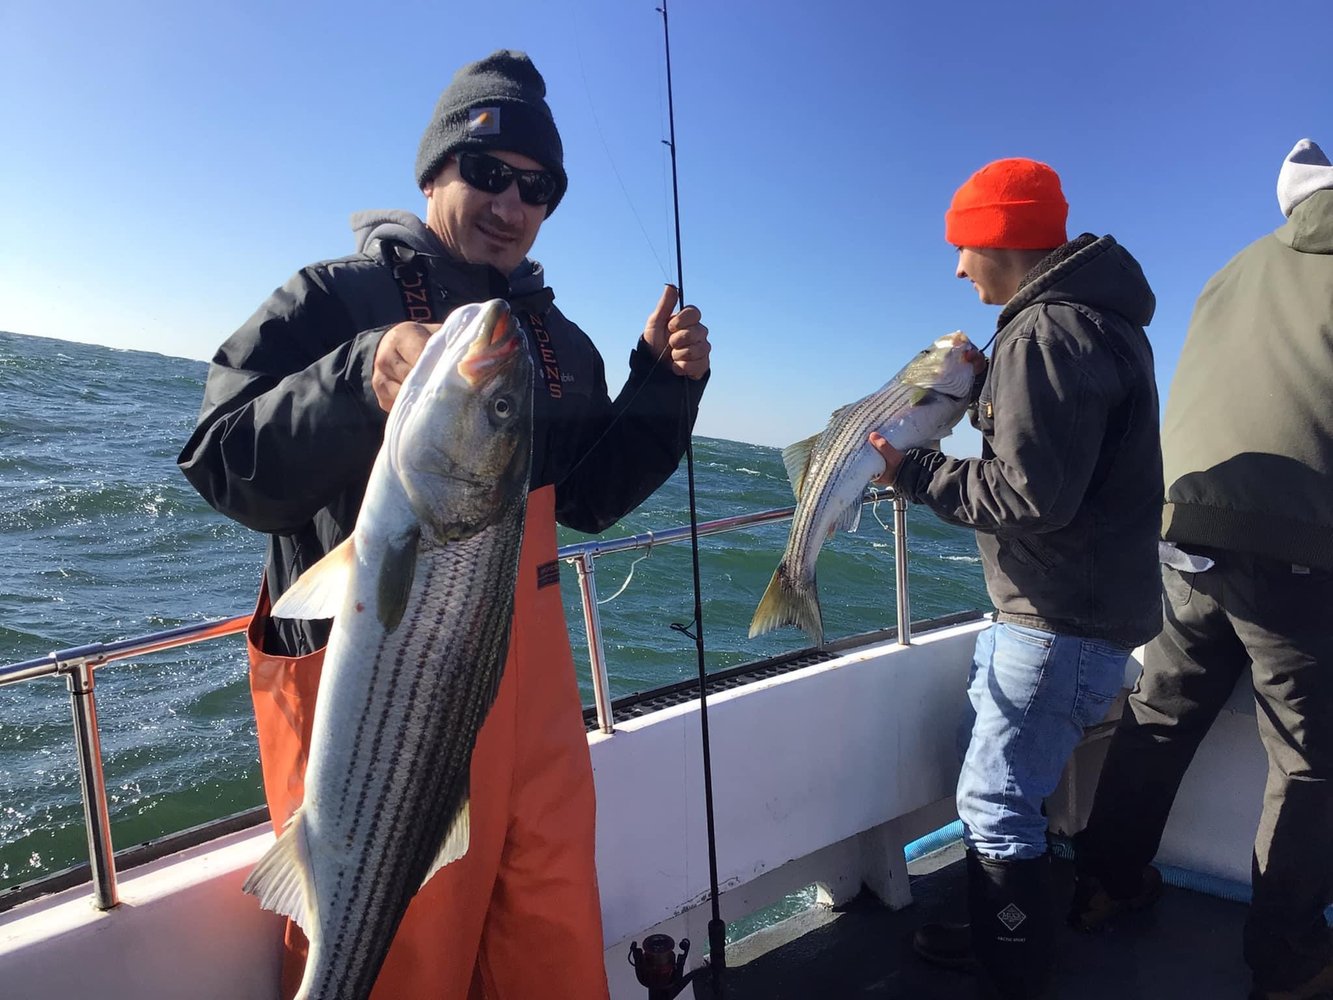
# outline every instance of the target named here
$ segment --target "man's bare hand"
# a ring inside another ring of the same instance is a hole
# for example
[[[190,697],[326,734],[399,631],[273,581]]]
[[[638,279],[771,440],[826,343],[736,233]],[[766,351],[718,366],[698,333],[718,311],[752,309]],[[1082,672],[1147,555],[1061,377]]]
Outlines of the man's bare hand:
[[[423,324],[412,322],[402,322],[388,329],[382,337],[375,353],[371,382],[377,401],[386,414],[390,410],[408,373],[417,361],[429,337],[440,328],[442,324]]]
[[[869,444],[884,458],[886,466],[884,473],[872,480],[873,484],[884,486],[893,486],[904,459],[904,453],[896,448],[877,432],[872,431],[868,437]]]
[[[679,296],[675,286],[667,285],[658,304],[645,325],[643,339],[656,356],[663,359],[662,363],[668,365],[673,373],[700,380],[709,369],[711,346],[708,341],[708,328],[701,323],[701,313],[697,307],[688,305],[673,315]]]

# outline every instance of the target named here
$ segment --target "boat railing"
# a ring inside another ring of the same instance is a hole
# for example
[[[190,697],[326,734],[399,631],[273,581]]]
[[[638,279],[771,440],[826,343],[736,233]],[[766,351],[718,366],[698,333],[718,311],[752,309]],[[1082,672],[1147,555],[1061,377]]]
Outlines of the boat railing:
[[[643,549],[650,550],[656,545],[686,541],[691,538],[692,528],[686,525],[659,532],[646,532],[611,540],[595,540],[567,545],[559,548],[558,557],[574,565],[577,571],[591,666],[596,713],[600,731],[609,735],[613,730],[609,678],[601,634],[595,562],[599,556]],[[910,644],[910,607],[907,582],[906,517],[906,501],[889,490],[864,497],[863,504],[870,504],[891,495],[893,499],[898,633],[898,641],[904,645]],[[701,537],[791,518],[795,510],[794,505],[760,512],[707,521],[697,525],[697,535]]]
[[[70,696],[95,906],[105,911],[118,905],[115,863],[95,699],[95,669],[109,663],[244,632],[252,617],[247,614],[178,627],[144,636],[79,646],[0,667],[0,687],[49,676],[65,676]],[[734,530],[789,519],[796,509],[791,506],[687,525],[614,539],[579,542],[559,547],[558,558],[576,566],[588,646],[599,731],[609,734],[614,731],[608,671],[604,652],[596,582],[596,560],[605,555],[640,550]],[[883,491],[866,496],[867,504],[892,496],[895,549],[898,643],[910,645],[910,604],[908,599],[906,502],[902,497]]]

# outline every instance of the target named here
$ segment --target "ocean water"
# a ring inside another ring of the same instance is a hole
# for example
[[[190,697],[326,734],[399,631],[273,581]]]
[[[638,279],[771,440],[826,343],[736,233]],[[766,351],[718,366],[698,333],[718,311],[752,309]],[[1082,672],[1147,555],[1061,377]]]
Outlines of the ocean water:
[[[0,332],[0,643],[0,665],[83,644],[124,638],[251,611],[262,566],[265,539],[209,509],[180,474],[174,459],[194,424],[207,368],[201,362]],[[118,849],[262,803],[243,642],[239,635],[99,668],[96,689],[114,843]],[[0,688],[0,889],[87,859],[67,686],[54,677]],[[695,643],[670,627],[693,617],[689,544],[604,557],[597,562],[604,646],[615,697],[696,676]],[[710,672],[809,645],[799,631],[787,628],[752,641],[746,637],[751,616],[785,545],[788,524],[780,523],[700,539],[703,624]],[[827,636],[834,639],[895,623],[893,537],[867,508],[858,533],[835,536],[819,556],[819,583]],[[988,605],[972,535],[914,509],[909,514],[912,617],[917,620]],[[697,504],[701,521],[793,503],[778,449],[701,437],[695,443]],[[686,479],[683,468],[640,508],[602,536],[608,538],[685,524]],[[576,573],[562,564],[562,586],[585,703],[592,700]],[[562,529],[561,544],[589,537]],[[885,524],[891,523],[891,504],[878,510]]]

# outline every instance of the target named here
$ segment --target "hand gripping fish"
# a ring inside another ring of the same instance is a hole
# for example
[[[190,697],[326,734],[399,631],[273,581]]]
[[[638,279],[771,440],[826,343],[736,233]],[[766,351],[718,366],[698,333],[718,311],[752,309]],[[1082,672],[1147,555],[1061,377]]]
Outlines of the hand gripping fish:
[[[264,907],[295,919],[311,942],[298,1000],[368,997],[404,912],[417,891],[439,868],[465,854],[469,840],[469,769],[476,736],[496,695],[507,650],[528,489],[532,443],[532,364],[524,338],[503,300],[458,308],[425,346],[392,408],[353,535],[303,575],[272,609],[279,617],[334,618],[318,693],[303,804],[243,885]]]
[[[973,360],[981,355],[964,334],[958,332],[938,338],[929,349],[923,350],[880,390],[835,411],[823,432],[787,447],[781,454],[797,500],[785,552],[754,614],[748,635],[753,638],[780,626],[794,624],[802,628],[816,645],[823,645],[823,625],[814,569],[821,544],[837,530],[857,531],[866,485],[884,472],[884,461],[868,442],[869,433],[877,431],[898,449],[927,445],[937,447],[966,411],[974,378]]]

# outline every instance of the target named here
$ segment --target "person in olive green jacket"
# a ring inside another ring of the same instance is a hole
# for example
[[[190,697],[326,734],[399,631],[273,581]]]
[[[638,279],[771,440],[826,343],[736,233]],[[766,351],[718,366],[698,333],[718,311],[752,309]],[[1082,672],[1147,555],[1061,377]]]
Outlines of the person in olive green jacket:
[[[1278,199],[1288,222],[1247,247],[1210,280],[1198,300],[1170,392],[1162,431],[1166,497],[1163,521],[1165,628],[1146,650],[1144,671],[1112,741],[1086,830],[1077,839],[1078,882],[1070,921],[1091,930],[1125,910],[1150,904],[1160,889],[1160,875],[1150,867],[1181,780],[1199,744],[1241,677],[1252,680],[1260,735],[1270,764],[1253,859],[1253,897],[1244,932],[1244,955],[1255,976],[1252,997],[1279,1000],[1333,996],[1333,944],[1323,914],[1333,895],[1333,632],[1327,617],[1333,606],[1333,166],[1315,143],[1302,139],[1287,157],[1278,179]]]

